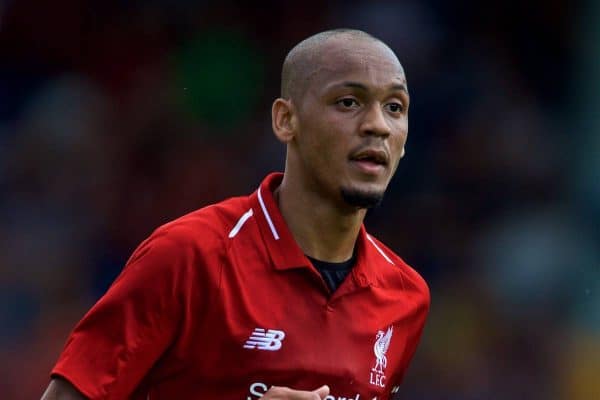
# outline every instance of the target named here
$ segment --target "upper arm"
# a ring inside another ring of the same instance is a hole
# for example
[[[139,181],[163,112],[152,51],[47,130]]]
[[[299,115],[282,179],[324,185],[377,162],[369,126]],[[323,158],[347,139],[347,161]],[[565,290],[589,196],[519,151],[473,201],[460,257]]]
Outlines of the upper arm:
[[[42,396],[41,400],[87,400],[87,398],[83,395],[71,384],[67,381],[62,379],[55,378],[51,380],[51,381],[48,387]]]
[[[175,336],[182,308],[179,299],[184,263],[179,245],[166,238],[155,237],[141,245],[134,254],[121,274],[105,294],[77,325],[71,334],[59,359],[52,371],[52,377],[64,377],[88,397],[94,399],[126,399],[130,396],[156,361],[168,347]]]

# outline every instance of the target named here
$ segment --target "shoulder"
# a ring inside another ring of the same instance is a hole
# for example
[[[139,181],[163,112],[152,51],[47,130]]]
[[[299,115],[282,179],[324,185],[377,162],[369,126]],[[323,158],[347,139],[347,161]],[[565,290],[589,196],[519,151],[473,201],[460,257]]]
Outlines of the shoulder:
[[[235,197],[202,208],[189,213],[167,223],[157,228],[148,239],[171,242],[175,246],[181,246],[186,247],[190,246],[202,249],[214,250],[217,247],[222,246],[225,239],[236,222],[245,211],[249,207],[247,197]]]
[[[428,310],[430,301],[430,290],[424,278],[413,268],[392,250],[379,240],[368,233],[367,237],[370,242],[386,261],[379,270],[381,274],[380,278],[386,284],[400,289],[406,293],[417,302],[424,305]]]
[[[224,252],[227,235],[247,203],[247,197],[235,197],[196,210],[164,224],[153,231],[135,250],[127,262],[126,268],[136,263],[146,265],[150,262],[162,268],[171,269],[176,265],[197,266],[204,264],[213,264],[219,260],[218,256]]]
[[[229,199],[194,211],[160,226],[134,250],[113,286],[126,284],[167,289],[179,287],[178,291],[193,291],[193,286],[199,282],[217,282],[226,252],[226,239],[230,225],[235,224],[236,211],[243,209],[245,197]]]

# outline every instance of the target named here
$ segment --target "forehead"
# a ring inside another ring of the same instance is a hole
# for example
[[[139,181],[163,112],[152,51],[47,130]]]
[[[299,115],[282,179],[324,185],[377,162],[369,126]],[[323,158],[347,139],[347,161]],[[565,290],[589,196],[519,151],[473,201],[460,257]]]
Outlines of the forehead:
[[[374,89],[384,89],[393,85],[402,84],[406,85],[406,78],[402,66],[393,52],[387,46],[375,41],[361,39],[357,40],[339,39],[330,41],[324,44],[318,57],[316,58],[311,80],[313,89],[325,89],[336,82],[349,80],[359,82]]]

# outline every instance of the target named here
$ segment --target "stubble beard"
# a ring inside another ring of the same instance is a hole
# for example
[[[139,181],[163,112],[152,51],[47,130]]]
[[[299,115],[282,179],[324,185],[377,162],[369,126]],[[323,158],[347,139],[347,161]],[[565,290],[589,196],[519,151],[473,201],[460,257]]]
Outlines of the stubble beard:
[[[341,188],[341,196],[345,203],[353,207],[368,209],[376,207],[382,202],[384,196],[384,192],[370,192],[358,190],[357,189]]]

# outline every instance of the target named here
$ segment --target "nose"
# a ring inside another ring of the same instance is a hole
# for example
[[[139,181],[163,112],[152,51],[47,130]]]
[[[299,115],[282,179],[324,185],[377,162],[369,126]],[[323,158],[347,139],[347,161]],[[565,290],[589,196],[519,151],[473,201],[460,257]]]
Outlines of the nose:
[[[372,135],[385,137],[389,136],[391,132],[390,127],[385,117],[384,112],[381,106],[378,102],[374,102],[366,111],[364,117],[361,124],[361,134],[366,135]]]

